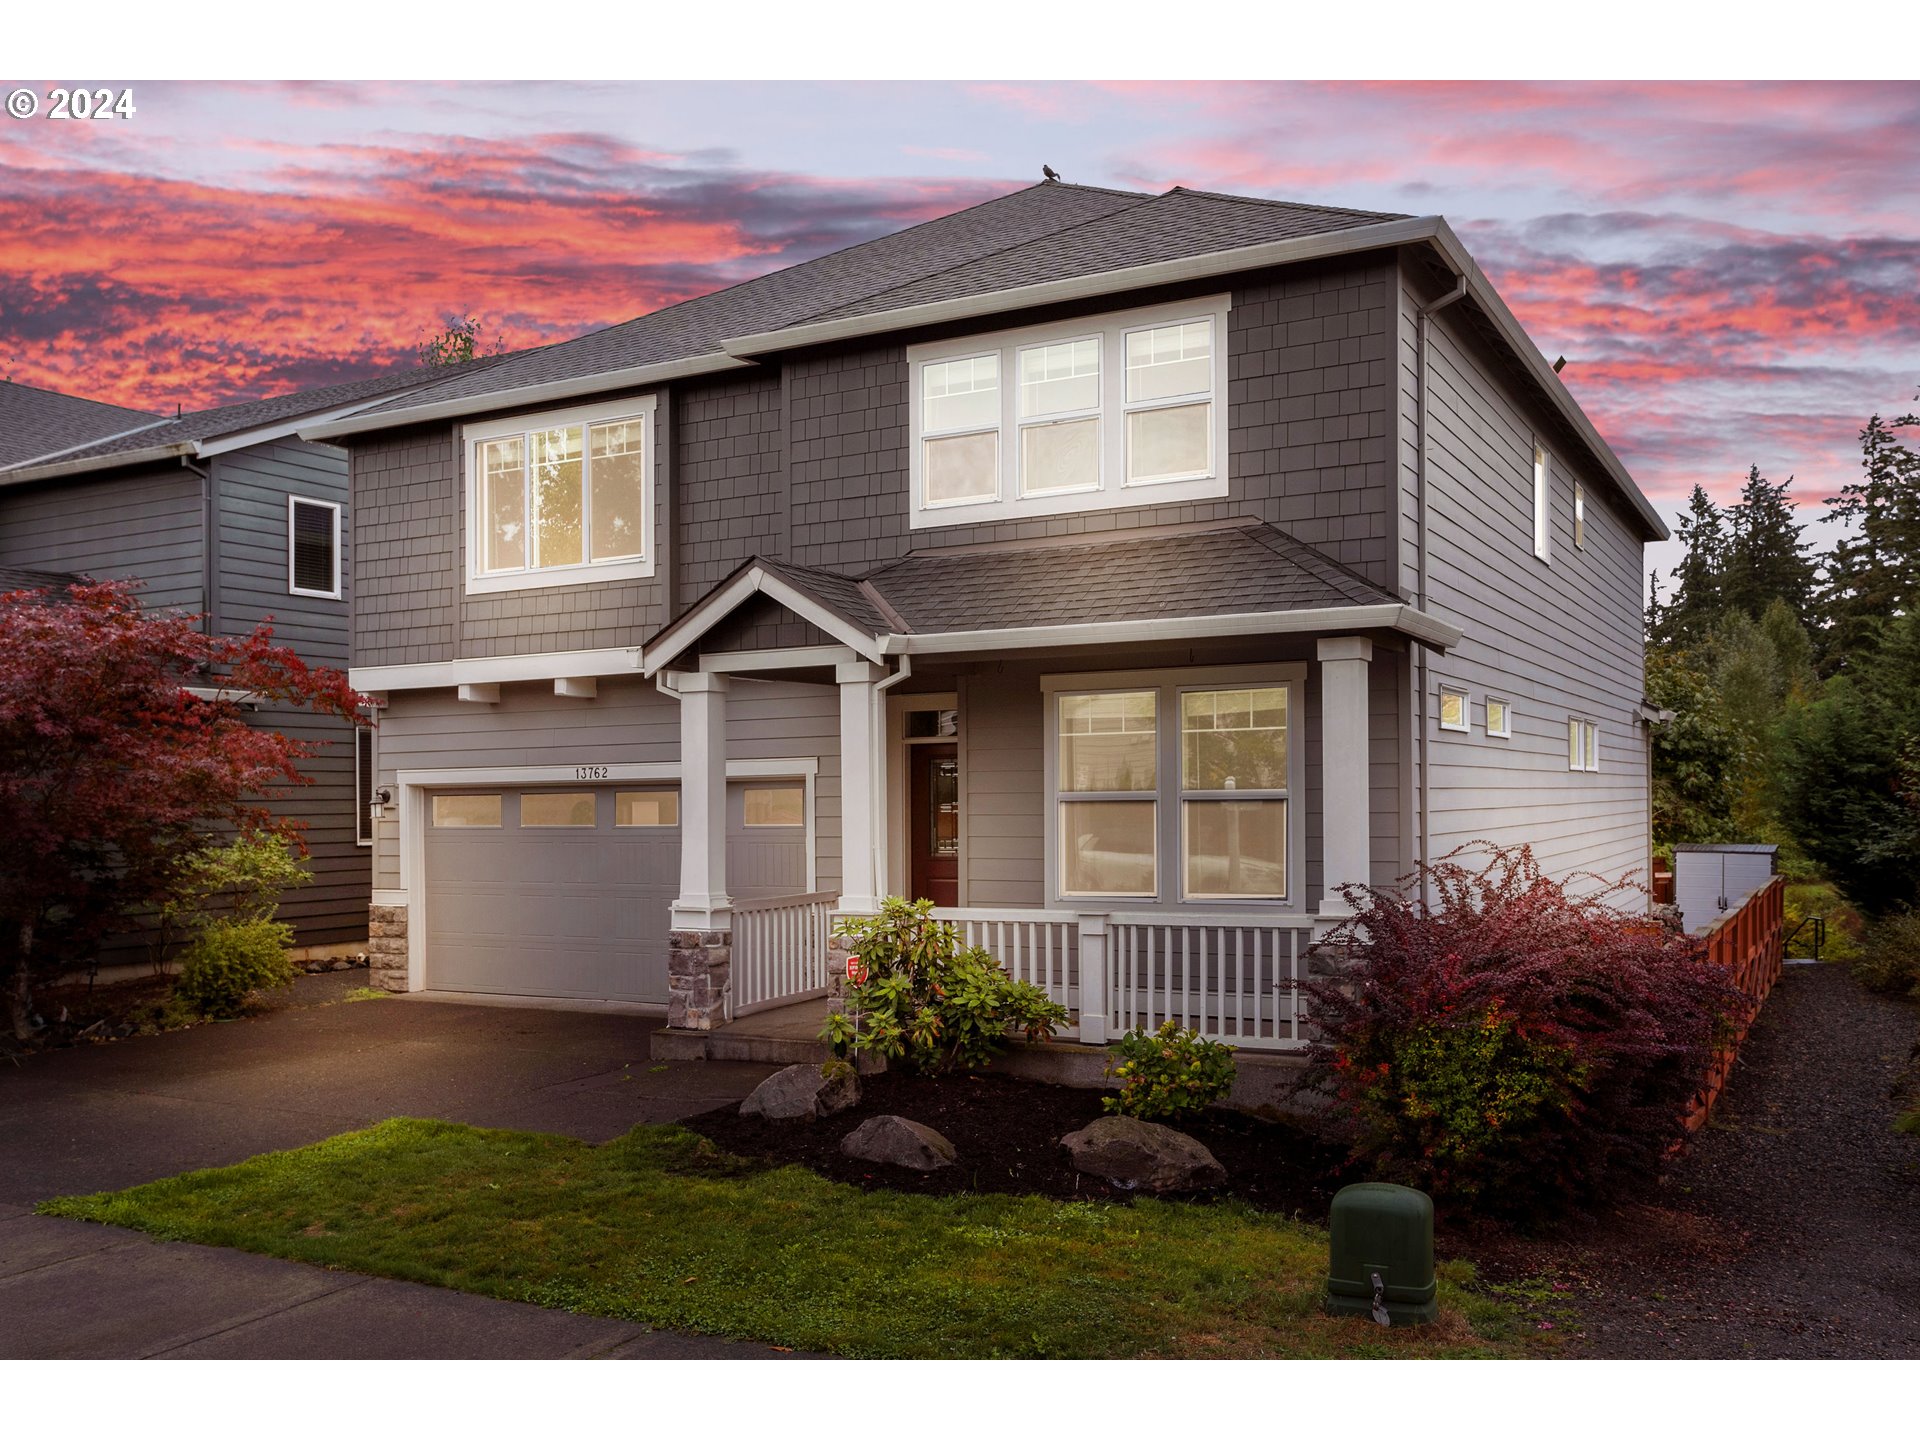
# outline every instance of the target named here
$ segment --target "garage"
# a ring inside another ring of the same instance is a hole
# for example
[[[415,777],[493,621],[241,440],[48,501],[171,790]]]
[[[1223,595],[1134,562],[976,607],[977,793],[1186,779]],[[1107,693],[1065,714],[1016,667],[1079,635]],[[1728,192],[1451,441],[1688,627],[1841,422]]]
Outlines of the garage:
[[[670,906],[678,891],[680,831],[677,786],[670,784],[499,786],[437,790],[424,797],[425,983],[429,990],[664,1004],[667,998],[667,944]],[[806,789],[802,779],[733,782],[728,795],[729,869],[740,899],[808,890]]]

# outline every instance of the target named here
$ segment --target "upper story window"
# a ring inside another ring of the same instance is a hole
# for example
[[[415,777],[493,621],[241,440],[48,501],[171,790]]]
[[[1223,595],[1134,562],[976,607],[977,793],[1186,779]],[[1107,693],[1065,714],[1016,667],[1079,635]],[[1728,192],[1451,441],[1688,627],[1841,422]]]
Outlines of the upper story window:
[[[912,525],[917,528],[1223,496],[1227,493],[1225,379],[1227,296],[909,348],[914,441],[911,455]]]
[[[1551,562],[1551,457],[1544,447],[1536,444],[1533,453],[1533,534],[1534,552],[1539,560]]]
[[[290,495],[288,502],[288,585],[290,594],[315,598],[340,599],[342,595],[340,553],[341,507],[338,503]]]
[[[1583,485],[1576,481],[1573,487],[1573,536],[1574,544],[1577,549],[1584,549],[1586,542],[1586,505]]]
[[[482,423],[464,428],[468,523],[467,590],[481,593],[650,576],[654,572],[652,502],[654,397],[650,396],[571,410]]]

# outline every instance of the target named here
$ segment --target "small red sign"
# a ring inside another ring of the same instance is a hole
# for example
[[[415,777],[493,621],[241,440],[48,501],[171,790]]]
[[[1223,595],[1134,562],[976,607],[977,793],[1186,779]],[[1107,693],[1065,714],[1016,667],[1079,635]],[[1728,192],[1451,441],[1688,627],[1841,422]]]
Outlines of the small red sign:
[[[863,984],[867,976],[866,968],[862,960],[856,956],[849,956],[846,963],[846,969],[848,981],[856,985]]]

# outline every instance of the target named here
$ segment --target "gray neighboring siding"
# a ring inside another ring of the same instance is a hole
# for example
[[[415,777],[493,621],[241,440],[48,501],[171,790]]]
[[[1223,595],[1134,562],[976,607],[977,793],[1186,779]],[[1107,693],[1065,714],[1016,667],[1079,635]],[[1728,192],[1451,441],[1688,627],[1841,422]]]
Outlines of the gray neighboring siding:
[[[1578,461],[1558,426],[1520,397],[1479,342],[1467,337],[1449,312],[1442,312],[1430,330],[1428,473],[1429,585],[1432,613],[1461,627],[1465,637],[1454,653],[1433,659],[1428,671],[1432,856],[1475,840],[1532,845],[1545,871],[1557,877],[1590,870],[1615,879],[1648,861],[1647,755],[1638,706],[1644,692],[1640,534],[1607,480]],[[1534,558],[1532,534],[1532,449],[1537,432],[1553,455],[1551,564]],[[1592,718],[1601,727],[1600,773],[1568,771],[1566,728],[1569,716]],[[1437,688],[1442,681],[1458,683],[1470,692],[1473,730],[1466,735],[1437,729]],[[1502,742],[1485,736],[1485,700],[1489,693],[1511,701],[1513,738]],[[1405,388],[1412,387],[1412,281],[1401,286]],[[1573,545],[1572,488],[1581,479],[1587,498],[1587,547]],[[1414,437],[1410,406],[1402,433],[1409,487]]]
[[[307,663],[345,669],[350,659],[350,598],[352,594],[352,524],[345,455],[337,448],[284,439],[250,447],[213,459],[219,519],[215,548],[218,582],[216,616],[220,634],[240,637],[264,621],[272,624],[276,642],[292,647]],[[371,849],[356,844],[353,726],[343,720],[277,707],[259,712],[257,722],[319,747],[299,768],[312,782],[275,803],[275,812],[302,822],[313,883],[286,893],[279,917],[293,924],[300,945],[324,945],[365,939],[371,884]],[[341,504],[341,599],[331,600],[293,595],[289,583],[288,496]]]
[[[1312,911],[1321,905],[1323,824],[1319,669],[1311,640],[1290,637],[1259,645],[1227,645],[1156,652],[1134,650],[1071,660],[1015,660],[968,665],[955,679],[961,706],[961,744],[966,828],[963,851],[964,905],[1048,905],[1045,889],[1044,701],[1040,685],[1041,675],[1120,670],[1166,670],[1175,674],[1182,666],[1309,662],[1297,735],[1305,746],[1306,905]],[[1373,884],[1390,886],[1404,871],[1400,709],[1405,679],[1405,652],[1376,647],[1370,671],[1371,832]],[[916,671],[916,683],[938,690],[944,673],[930,668]]]
[[[678,703],[660,693],[651,681],[602,679],[597,699],[588,701],[554,696],[551,684],[504,684],[497,707],[461,703],[451,691],[396,692],[381,718],[376,741],[377,784],[394,787],[399,771],[562,765],[677,764],[680,746]],[[817,759],[816,830],[820,888],[837,890],[840,872],[838,697],[834,687],[740,681],[729,694],[729,759]],[[376,829],[374,886],[388,891],[400,886],[397,806]]]
[[[114,477],[9,487],[0,493],[0,563],[82,573],[99,580],[129,578],[143,581],[142,600],[148,607],[200,611],[204,604],[202,536],[204,503],[201,478],[178,464]]]

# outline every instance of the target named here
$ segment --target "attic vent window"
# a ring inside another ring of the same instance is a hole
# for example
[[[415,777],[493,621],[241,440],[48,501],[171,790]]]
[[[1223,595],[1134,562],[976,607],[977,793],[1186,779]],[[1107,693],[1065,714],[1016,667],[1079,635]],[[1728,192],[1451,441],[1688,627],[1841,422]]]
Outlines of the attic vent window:
[[[289,497],[288,521],[289,533],[289,592],[295,595],[336,600],[341,598],[340,536],[341,506],[337,503],[299,497]]]

